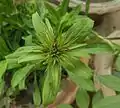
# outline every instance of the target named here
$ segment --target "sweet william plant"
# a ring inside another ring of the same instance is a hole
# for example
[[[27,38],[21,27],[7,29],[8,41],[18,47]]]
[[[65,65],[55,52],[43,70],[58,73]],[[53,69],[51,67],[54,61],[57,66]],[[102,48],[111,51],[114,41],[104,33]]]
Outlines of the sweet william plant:
[[[32,16],[32,21],[34,29],[35,30],[33,34],[34,41],[29,44],[29,45],[18,48],[15,52],[11,54],[6,56],[6,60],[0,62],[0,66],[2,67],[0,75],[1,80],[6,70],[13,70],[12,75],[13,74],[11,81],[11,88],[17,88],[20,90],[25,89],[27,84],[26,83],[29,79],[31,74],[33,77],[33,83],[32,83],[34,87],[33,94],[33,98],[35,106],[39,107],[41,104],[45,106],[49,105],[51,103],[55,100],[56,96],[60,89],[60,85],[63,73],[65,72],[63,71],[67,72],[67,76],[72,80],[79,86],[85,90],[91,91],[95,91],[93,83],[91,79],[92,75],[92,70],[81,61],[80,62],[80,57],[89,57],[91,53],[92,54],[97,53],[103,51],[111,51],[111,47],[106,42],[106,40],[104,40],[98,35],[94,33],[92,29],[94,24],[94,22],[89,18],[87,16],[79,15],[80,9],[80,5],[75,8],[70,12],[68,12],[68,10],[69,0],[63,0],[63,2],[57,7],[47,2],[45,2],[41,1],[40,3],[42,7],[43,8],[39,8],[39,11],[35,12]],[[42,11],[43,13],[40,12]]]

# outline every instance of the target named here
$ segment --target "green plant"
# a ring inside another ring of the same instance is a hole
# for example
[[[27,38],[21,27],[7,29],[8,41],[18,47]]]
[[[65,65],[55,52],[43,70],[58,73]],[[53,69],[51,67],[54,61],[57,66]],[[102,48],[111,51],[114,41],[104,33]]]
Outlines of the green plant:
[[[1,42],[0,49],[0,63],[2,67],[0,67],[0,69],[1,75],[5,72],[6,64],[4,60],[6,55],[7,55],[13,52],[18,48],[21,46],[29,44],[29,42],[31,38],[31,36],[27,36],[31,34],[32,34],[33,26],[30,25],[32,25],[31,14],[35,12],[35,8],[32,8],[31,10],[31,5],[32,7],[36,4],[32,2],[29,3],[27,2],[23,4],[17,5],[17,6],[13,4],[13,0],[0,0],[0,44]],[[10,76],[11,76],[9,72],[10,72],[13,70],[9,70],[8,74],[7,72],[4,74],[4,78],[2,75],[1,77],[0,84],[0,97],[1,107],[5,106],[7,108],[7,106],[9,106],[12,100],[11,100],[10,96],[14,97],[16,95],[17,91],[17,89],[15,93],[15,89],[9,89],[9,80],[11,79]],[[21,9],[24,8],[24,10]],[[27,20],[27,21],[24,20],[28,19]],[[8,105],[7,103],[8,101]]]
[[[100,52],[113,51],[113,48],[111,43],[94,32],[93,29],[94,22],[88,17],[83,15],[79,15],[80,10],[80,6],[75,7],[72,11],[68,12],[69,0],[63,0],[59,6],[54,5],[46,1],[38,0],[36,7],[37,11],[32,16],[32,22],[34,29],[28,27],[26,31],[26,28],[24,32],[29,31],[27,34],[31,34],[34,39],[32,40],[30,36],[27,39],[29,44],[23,45],[25,46],[20,47],[11,54],[5,56],[5,60],[0,62],[0,67],[3,67],[0,71],[1,85],[4,81],[4,75],[10,71],[12,74],[11,84],[9,89],[12,89],[16,91],[20,91],[26,89],[27,89],[28,85],[33,86],[33,98],[35,106],[38,107],[42,104],[46,107],[46,106],[54,101],[58,92],[60,89],[60,85],[63,73],[72,80],[79,86],[84,90],[79,91],[79,95],[85,97],[89,99],[86,91],[95,91],[94,85],[92,79],[93,74],[91,69],[81,61],[78,59],[81,57],[88,57],[92,54],[95,54]],[[83,107],[87,108],[89,104],[89,101],[85,101],[87,102],[86,106],[83,102]],[[23,15],[23,19],[27,17]],[[79,101],[79,97],[75,98]],[[41,7],[38,6],[39,3]],[[30,31],[32,29],[32,34]],[[32,82],[29,81],[32,80]]]

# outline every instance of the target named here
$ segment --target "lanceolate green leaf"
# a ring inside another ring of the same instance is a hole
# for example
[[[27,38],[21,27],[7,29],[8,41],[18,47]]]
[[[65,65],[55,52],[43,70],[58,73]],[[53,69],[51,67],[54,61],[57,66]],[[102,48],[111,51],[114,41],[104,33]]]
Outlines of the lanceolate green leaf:
[[[88,94],[86,90],[80,89],[77,91],[76,98],[76,102],[79,108],[88,108],[89,107],[90,99]]]
[[[44,57],[40,54],[34,53],[29,53],[27,54],[26,54],[18,58],[18,63],[28,62],[38,60],[42,60],[43,58]]]
[[[67,31],[65,35],[66,39],[66,43],[69,42],[73,41],[74,39],[75,43],[77,41],[84,41],[84,40],[90,33],[93,27],[94,22],[90,19],[84,16],[80,16],[78,17],[74,20],[75,22]]]
[[[75,57],[80,57],[78,58],[83,57],[87,57],[88,59],[89,55],[90,57],[89,52],[83,50],[85,49],[81,48],[86,46],[86,44],[80,44],[78,45],[69,47],[69,51],[68,49],[67,54],[68,54]]]
[[[116,60],[115,62],[115,66],[117,71],[120,71],[120,55],[119,55]]]
[[[12,58],[10,59],[6,59],[8,65],[7,66],[7,70],[14,69],[15,68],[19,68],[23,66],[20,64],[18,64],[18,62],[17,58]]]
[[[61,104],[56,107],[58,108],[73,108],[71,105],[67,104]]]
[[[90,79],[85,79],[82,77],[80,77],[71,72],[68,73],[71,80],[79,86],[79,87],[88,91],[95,91],[95,88],[92,80]]]
[[[29,45],[31,46],[26,46],[18,48],[15,52],[18,53],[27,53],[32,52],[30,53],[35,52],[41,52],[40,49],[41,51],[41,46],[36,45],[34,46],[33,46]]]
[[[56,23],[57,25],[60,18],[59,13],[58,14],[56,7],[55,9],[55,5],[54,7],[51,3],[45,2],[46,8],[47,8],[49,12],[48,17],[50,17],[51,22],[56,25]]]
[[[44,0],[35,0],[36,2],[37,11],[41,18],[44,19],[46,13],[46,9],[44,4]]]
[[[0,45],[1,43],[0,47],[0,51],[2,55],[3,56],[7,55],[9,52],[9,50],[3,38],[0,36]]]
[[[70,14],[77,15],[80,13],[81,9],[81,4],[75,7],[74,6]]]
[[[1,61],[0,62],[0,79],[1,79],[6,71],[7,67],[7,61],[5,60]]]
[[[71,66],[69,67],[74,67],[73,63],[71,62],[75,59],[70,56],[66,54],[64,54],[60,56],[60,64],[65,68]]]
[[[97,91],[95,95],[93,97],[92,101],[92,105],[96,103],[97,102],[98,102],[104,98],[103,94],[101,90]]]
[[[60,16],[66,15],[64,14],[68,11],[69,3],[70,0],[63,0],[61,3],[60,7],[59,5],[59,10]]]
[[[0,96],[2,96],[5,91],[4,92],[5,86],[5,81],[2,79],[0,79]]]
[[[90,54],[95,54],[103,52],[112,52],[113,51],[111,47],[107,44],[103,43],[97,43],[93,44],[89,44],[82,48],[81,47],[81,51],[83,51]]]
[[[26,89],[26,83],[25,85],[26,77],[25,77],[20,81],[19,86],[19,90],[23,90]]]
[[[23,38],[25,41],[25,46],[33,45],[32,44],[32,35],[30,35],[28,36]]]
[[[120,78],[112,75],[103,75],[105,76],[100,76],[98,77],[101,83],[109,87],[110,88],[111,88],[116,91],[120,91],[120,85],[119,87],[120,83]]]
[[[7,59],[14,59],[26,54],[31,53],[41,53],[41,49],[43,49],[41,47],[36,45],[37,46],[26,46],[18,48],[14,53],[10,54],[5,57]]]
[[[93,77],[92,76],[92,71],[88,66],[83,63],[78,59],[79,60],[75,60],[71,62],[74,64],[74,67],[67,65],[69,66],[66,66],[67,71],[68,73],[71,72],[76,76],[79,76],[85,78],[85,79]]]
[[[50,34],[53,38],[54,36],[54,32],[49,20],[48,20],[46,17],[45,22],[47,26],[48,32],[49,30],[49,36]]]
[[[40,91],[37,81],[36,74],[34,74],[34,87],[33,98],[34,104],[36,107],[40,107],[41,101]]]
[[[80,58],[81,57],[85,57],[89,58],[90,56],[88,52],[80,50],[81,49],[74,49],[76,50],[72,50],[66,53],[72,56]]]
[[[14,74],[12,78],[11,83],[12,88],[16,87],[23,79],[24,77],[25,79],[26,75],[28,75],[32,69],[33,69],[34,65],[28,65],[24,67],[17,70]]]
[[[59,65],[55,64],[56,65],[52,65],[48,66],[46,73],[46,77],[45,78],[43,87],[42,92],[42,101],[43,105],[47,105],[54,101],[54,99],[55,99],[59,89],[61,77],[61,67]]]
[[[42,20],[40,16],[39,16],[37,12],[32,15],[32,20],[34,28],[37,34],[36,35],[39,41],[44,45],[50,45],[52,40],[53,36],[50,35],[46,25],[45,24]]]
[[[120,95],[116,95],[118,96],[110,96],[106,97],[103,99],[102,99],[94,104],[93,103],[93,108],[120,108]]]
[[[90,1],[91,0],[86,0],[86,15],[90,14],[89,13]]]

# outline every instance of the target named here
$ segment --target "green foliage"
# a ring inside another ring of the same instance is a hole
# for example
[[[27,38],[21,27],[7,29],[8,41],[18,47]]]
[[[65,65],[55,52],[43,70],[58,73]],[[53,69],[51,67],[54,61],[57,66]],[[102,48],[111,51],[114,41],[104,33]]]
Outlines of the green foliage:
[[[53,64],[53,62],[50,66],[49,64],[46,71],[47,72],[45,78],[43,86],[42,94],[43,104],[46,105],[47,105],[54,101],[54,99],[55,99],[59,89],[61,76],[61,67],[57,64]]]
[[[30,75],[29,71],[30,72],[32,68],[33,70],[34,65],[28,65],[24,67],[17,70],[13,76],[12,80],[11,81],[11,85],[13,88],[17,86],[22,80],[23,78],[24,80],[24,77],[28,75],[29,73]]]
[[[88,108],[89,106],[90,101],[88,93],[85,91],[87,90],[79,89],[76,95],[76,102],[79,108],[82,108],[80,107],[84,108]]]
[[[63,0],[63,3],[62,1],[59,7],[58,12],[60,13],[60,17],[61,16],[65,15],[68,11],[69,1],[71,0]]]
[[[97,102],[98,102],[102,99],[104,98],[102,91],[98,90],[100,91],[97,91],[95,95],[93,97],[92,101],[92,105],[96,103]]]
[[[37,107],[39,107],[41,103],[41,101],[40,91],[37,81],[36,74],[34,74],[34,88],[33,97],[34,105]]]
[[[73,107],[67,104],[59,104],[61,105],[57,106],[57,108],[71,108]]]
[[[54,101],[60,89],[61,85],[62,76],[65,75],[71,79],[75,83],[82,88],[78,92],[76,99],[77,103],[79,107],[88,108],[89,104],[89,96],[87,91],[96,91],[92,80],[93,76],[93,71],[90,69],[91,68],[78,59],[81,57],[89,57],[93,54],[101,52],[112,52],[114,49],[112,43],[102,37],[93,31],[94,21],[88,17],[83,15],[79,15],[81,7],[80,5],[76,7],[69,12],[68,11],[69,0],[64,0],[57,6],[46,1],[42,0],[31,0],[22,4],[12,5],[11,0],[7,0],[11,3],[7,4],[11,7],[11,9],[0,13],[1,17],[0,22],[1,33],[0,34],[0,43],[2,43],[0,47],[0,59],[4,59],[0,63],[0,89],[3,96],[3,89],[5,86],[6,79],[5,81],[5,76],[11,72],[10,84],[4,92],[7,97],[14,96],[22,90],[28,90],[28,85],[33,87],[32,93],[34,105],[39,108],[41,104],[45,107],[50,104]],[[119,91],[119,87],[112,85],[113,83],[108,80],[114,79],[117,85],[119,83],[118,79],[111,77],[113,78],[107,78],[108,82],[102,78],[103,82],[106,82],[116,90]],[[71,108],[70,105],[63,104],[57,107],[59,108]],[[95,104],[93,104],[94,108],[99,108],[99,102],[95,102]],[[7,1],[2,1],[0,7],[4,9],[5,3]],[[65,71],[66,75],[62,72]],[[25,41],[23,43],[20,41]]]
[[[120,71],[120,57],[119,54],[115,62],[115,67],[117,71]]]
[[[4,61],[0,61],[0,80],[1,80],[7,68],[7,63],[4,59]]]
[[[106,97],[103,99],[102,99],[94,104],[93,103],[93,108],[114,108],[112,107],[119,108],[120,106],[120,95],[116,95],[118,96],[110,96]]]
[[[120,91],[120,85],[119,87],[120,83],[120,78],[112,75],[106,75],[102,76],[99,76],[99,78],[100,82],[109,87],[110,88],[111,88],[116,91]]]
[[[71,63],[75,64],[73,66],[75,67],[73,67],[69,65],[65,67],[67,69],[68,73],[71,72],[76,75],[76,76],[81,77],[85,79],[88,79],[92,77],[92,70],[87,66],[79,60],[75,60]]]
[[[86,3],[86,15],[90,14],[89,13],[90,1],[91,0],[87,0]]]
[[[25,90],[26,89],[25,80],[26,82],[26,77],[25,77],[20,81],[19,86],[19,90]]]

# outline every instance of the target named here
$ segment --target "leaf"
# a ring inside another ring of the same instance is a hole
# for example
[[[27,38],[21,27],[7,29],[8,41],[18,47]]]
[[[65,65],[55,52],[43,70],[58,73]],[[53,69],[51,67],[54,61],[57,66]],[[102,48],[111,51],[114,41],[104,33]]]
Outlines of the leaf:
[[[87,17],[83,16],[81,16],[77,17],[74,21],[74,24],[69,28],[65,34],[64,34],[66,38],[65,41],[67,43],[72,43],[72,40],[74,42],[78,41],[79,42],[85,41],[83,40],[90,34],[93,27],[94,23],[92,20]]]
[[[96,103],[97,102],[98,102],[104,98],[102,91],[98,90],[100,91],[97,91],[95,95],[93,97],[92,101],[92,105]]]
[[[7,70],[10,70],[15,68],[19,68],[23,65],[19,64],[18,65],[18,60],[16,58],[12,58],[10,59],[6,59],[8,65],[7,66]]]
[[[50,17],[50,19],[52,22],[52,23],[56,25],[58,22],[60,18],[59,14],[56,9],[55,6],[52,6],[54,5],[48,2],[45,2],[46,8],[48,9],[49,13],[48,12],[48,17]]]
[[[97,43],[93,44],[90,44],[82,48],[81,47],[81,51],[83,51],[90,54],[95,54],[103,52],[112,52],[113,51],[111,47],[107,44],[101,43]]]
[[[2,96],[5,91],[4,92],[5,86],[5,81],[2,79],[1,78],[0,85],[0,96]]]
[[[71,62],[74,64],[74,67],[70,66],[71,65],[66,66],[66,71],[69,73],[70,72],[74,74],[76,76],[77,76],[87,79],[92,77],[92,70],[86,65],[79,60],[75,60]]]
[[[54,37],[54,34],[53,29],[48,19],[46,17],[45,22],[47,26],[48,32],[49,30],[50,35]]]
[[[82,4],[78,5],[75,7],[73,7],[72,12],[71,10],[70,14],[77,15],[80,13],[81,9],[81,5]]]
[[[69,52],[66,53],[68,54],[75,57],[80,57],[78,58],[83,57],[90,58],[90,55],[85,51],[83,51],[79,49],[74,49],[76,50],[72,50]]]
[[[86,90],[80,89],[77,91],[76,98],[76,102],[79,108],[88,108],[89,107],[90,99],[88,93],[87,94]]]
[[[25,82],[26,78],[27,77],[24,77],[19,84],[19,90],[25,90],[26,88]]]
[[[75,21],[75,17],[76,18],[74,14],[72,13],[66,13],[61,19],[59,27],[60,30],[59,31],[61,30],[62,32],[66,30],[64,29],[67,29],[73,25]]]
[[[70,45],[69,50],[73,50],[84,47],[88,44],[76,44],[71,46]]]
[[[86,0],[86,15],[90,14],[89,13],[90,4],[90,0]]]
[[[60,5],[59,8],[59,10],[60,16],[66,15],[65,14],[68,10],[70,0],[63,0]]]
[[[58,92],[60,86],[61,74],[61,67],[57,64],[53,64],[55,65],[49,65],[46,72],[46,76],[44,82],[42,93],[42,103],[43,105],[47,105],[54,101],[54,99],[55,99]]]
[[[120,108],[120,95],[116,95],[118,96],[110,96],[106,97],[103,99],[102,99],[94,104],[93,103],[93,108]]]
[[[34,105],[37,107],[39,107],[41,103],[41,99],[39,87],[37,82],[36,75],[35,73],[34,75],[34,88],[33,97]]]
[[[89,52],[83,50],[82,47],[86,46],[86,44],[80,44],[75,46],[69,47],[69,51],[67,51],[67,55],[68,54],[72,56],[78,57],[81,58],[79,57],[84,57],[89,58],[90,57]]]
[[[14,53],[10,54],[5,57],[7,59],[14,59],[26,54],[31,53],[41,53],[41,47],[39,46],[23,46],[25,47],[21,47],[17,49]]]
[[[95,88],[93,83],[91,79],[85,79],[82,77],[78,76],[73,73],[70,72],[68,73],[71,80],[79,86],[79,87],[88,91],[95,91]]]
[[[120,87],[119,84],[120,86],[120,81],[119,77],[118,77],[111,75],[104,75],[102,76],[98,76],[98,78],[102,84],[103,84],[108,87],[116,91],[120,91]]]
[[[36,52],[41,52],[40,49],[41,51],[41,47],[37,45],[33,46],[26,46],[18,48],[15,52],[18,53],[23,53]]]
[[[74,108],[70,105],[66,104],[61,104],[56,107],[58,108]]]
[[[0,47],[0,51],[2,55],[3,56],[7,55],[9,53],[9,49],[6,44],[3,38],[0,36],[0,43],[1,43]]]
[[[17,70],[14,74],[12,78],[11,83],[12,88],[16,87],[23,79],[24,77],[25,79],[26,75],[28,75],[32,69],[33,69],[34,65],[28,65],[24,67]]]
[[[76,22],[76,20],[77,19],[76,16],[78,16],[78,14],[80,13],[80,10],[81,10],[81,5],[78,5],[79,6],[73,7],[72,11],[68,13],[65,14],[64,16],[63,15],[60,22],[60,26],[59,29],[61,29],[61,31],[65,31],[65,29],[67,29],[70,27]],[[59,31],[60,31],[60,30]]]
[[[71,57],[71,56],[64,54],[60,56],[60,63],[63,67],[64,68],[71,66],[74,67],[74,66],[72,62],[74,58]]]
[[[23,38],[25,41],[25,46],[29,46],[32,45],[32,35],[30,35],[28,36]]]
[[[43,58],[44,57],[40,54],[34,53],[29,53],[27,54],[22,56],[18,58],[18,63],[28,62],[38,60],[42,60]]]
[[[118,72],[114,71],[113,74],[115,76],[119,78],[120,78],[120,72]]]
[[[53,36],[50,35],[46,25],[45,24],[42,20],[40,16],[39,16],[37,12],[32,15],[32,20],[34,28],[37,34],[38,35],[36,35],[39,41],[44,45],[48,45],[48,46],[52,43],[50,42],[54,40],[52,40]]]
[[[36,2],[37,11],[41,18],[44,19],[46,13],[46,9],[44,4],[44,0],[35,0]]]
[[[7,63],[6,60],[2,60],[4,61],[0,61],[0,79],[1,79],[6,71],[7,67]]]
[[[117,71],[120,71],[120,56],[118,56],[115,62],[115,66]]]

